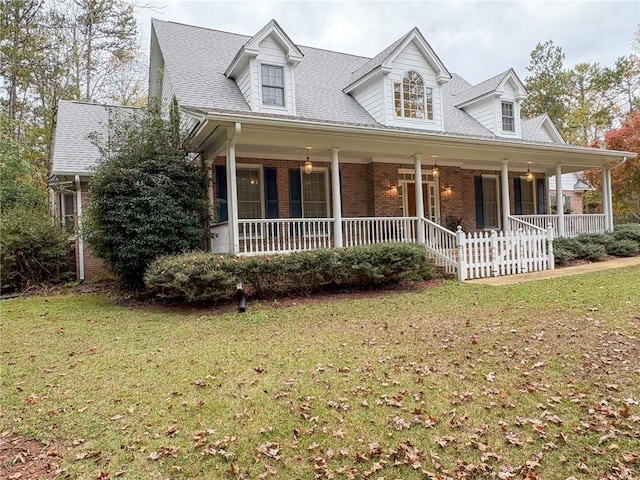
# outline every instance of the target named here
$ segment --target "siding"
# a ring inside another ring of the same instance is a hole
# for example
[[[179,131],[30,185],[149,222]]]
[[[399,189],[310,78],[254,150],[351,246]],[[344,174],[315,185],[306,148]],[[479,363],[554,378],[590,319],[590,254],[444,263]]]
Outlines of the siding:
[[[288,65],[284,51],[271,35],[260,42],[257,62],[251,62],[252,71],[251,74],[251,88],[256,93],[251,96],[256,102],[254,109],[258,111],[293,115],[295,112],[294,103],[295,99],[293,94],[294,90],[294,76],[290,65]],[[285,105],[284,109],[279,107],[269,106],[262,104],[261,97],[261,63],[272,65],[282,66],[284,75],[284,97]]]
[[[465,107],[464,110],[472,117],[492,132],[496,132],[496,119],[502,117],[497,117],[498,112],[495,106],[497,102],[498,106],[500,104],[492,97]]]
[[[511,138],[521,138],[520,113],[520,108],[519,103],[515,101],[515,90],[509,79],[503,86],[503,92],[504,92],[496,102],[496,125],[495,134],[500,137]],[[501,102],[506,101],[513,102],[514,108],[514,122],[515,132],[502,132],[502,119]]]
[[[236,82],[239,88],[246,100],[252,110],[254,110],[255,105],[253,101],[251,89],[251,74],[251,63],[247,65],[247,66],[237,79]]]
[[[369,114],[378,122],[384,124],[385,122],[385,110],[384,98],[385,98],[383,89],[384,83],[384,79],[380,77],[376,77],[374,80],[370,81],[365,85],[355,90],[352,95]]]
[[[386,124],[392,126],[414,128],[421,128],[427,130],[443,131],[442,110],[442,96],[440,87],[436,80],[436,73],[413,42],[407,45],[403,51],[399,53],[393,61],[391,73],[388,74],[384,81],[385,97],[387,100],[385,104],[386,110]],[[411,119],[395,116],[394,111],[393,82],[401,82],[405,74],[411,70],[418,72],[422,77],[425,88],[433,88],[433,108],[434,120],[425,120]]]
[[[161,95],[162,105],[165,110],[172,102],[175,94],[173,86],[170,78],[166,71],[162,77],[162,90]]]

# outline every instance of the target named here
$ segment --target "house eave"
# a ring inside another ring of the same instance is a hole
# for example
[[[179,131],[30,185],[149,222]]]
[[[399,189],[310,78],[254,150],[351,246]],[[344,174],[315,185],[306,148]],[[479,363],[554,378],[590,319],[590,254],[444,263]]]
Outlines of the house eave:
[[[566,145],[545,144],[498,138],[491,138],[472,136],[461,136],[449,133],[408,131],[388,128],[362,125],[348,125],[294,118],[276,118],[265,116],[254,116],[235,113],[207,112],[207,120],[216,124],[232,126],[236,122],[245,123],[249,125],[282,128],[284,126],[318,132],[322,131],[326,132],[367,136],[374,134],[378,140],[396,142],[400,140],[425,141],[431,144],[444,144],[456,146],[475,146],[483,148],[498,148],[503,150],[501,154],[529,152],[533,153],[537,152],[562,157],[585,157],[589,159],[589,166],[595,168],[606,165],[611,162],[619,162],[627,158],[635,158],[638,154],[630,152],[596,149],[592,148]]]

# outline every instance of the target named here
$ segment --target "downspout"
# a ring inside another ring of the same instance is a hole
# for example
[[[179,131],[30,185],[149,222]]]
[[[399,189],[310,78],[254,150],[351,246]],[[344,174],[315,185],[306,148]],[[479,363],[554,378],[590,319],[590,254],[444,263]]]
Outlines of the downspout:
[[[76,233],[78,254],[79,272],[79,281],[84,283],[85,277],[84,254],[84,244],[82,234],[82,211],[81,188],[80,179],[79,175],[75,175],[76,199],[77,223],[77,229]]]

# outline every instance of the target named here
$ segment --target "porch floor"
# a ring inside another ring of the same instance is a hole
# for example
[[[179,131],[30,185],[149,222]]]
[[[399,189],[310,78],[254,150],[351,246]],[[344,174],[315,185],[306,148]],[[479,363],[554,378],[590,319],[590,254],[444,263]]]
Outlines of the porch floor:
[[[466,283],[499,286],[522,283],[531,281],[549,279],[600,271],[631,266],[640,266],[640,256],[636,257],[621,258],[610,260],[603,262],[596,262],[573,266],[557,268],[553,270],[546,270],[528,273],[467,280]]]

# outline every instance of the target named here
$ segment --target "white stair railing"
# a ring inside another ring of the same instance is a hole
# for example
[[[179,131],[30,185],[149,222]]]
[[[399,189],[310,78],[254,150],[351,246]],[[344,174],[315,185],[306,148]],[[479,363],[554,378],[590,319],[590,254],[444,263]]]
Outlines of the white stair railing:
[[[420,223],[424,230],[425,246],[430,256],[438,267],[444,268],[445,272],[451,274],[455,274],[458,267],[458,250],[456,240],[456,234],[442,226],[423,217]]]

